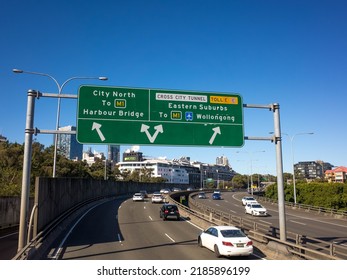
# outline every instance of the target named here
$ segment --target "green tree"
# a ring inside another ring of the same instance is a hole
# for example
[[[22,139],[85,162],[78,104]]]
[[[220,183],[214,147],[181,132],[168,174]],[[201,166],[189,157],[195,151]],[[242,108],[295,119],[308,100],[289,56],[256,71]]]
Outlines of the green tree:
[[[0,195],[8,195],[13,196],[20,195],[21,191],[22,171],[24,150],[22,145],[16,143],[12,144],[8,142],[0,142]]]
[[[233,177],[232,181],[232,185],[234,189],[236,188],[240,188],[247,189],[248,185],[248,175],[245,175],[237,174]]]

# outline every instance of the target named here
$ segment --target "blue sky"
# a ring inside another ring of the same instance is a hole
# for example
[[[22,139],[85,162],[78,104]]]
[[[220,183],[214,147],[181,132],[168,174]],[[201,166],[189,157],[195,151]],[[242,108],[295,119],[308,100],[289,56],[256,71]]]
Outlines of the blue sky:
[[[0,132],[11,142],[23,143],[26,111],[26,93],[28,89],[36,89],[42,92],[57,92],[57,87],[50,78],[35,75],[11,73],[13,68],[50,74],[61,84],[70,77],[81,76],[108,76],[108,81],[72,80],[64,88],[63,93],[77,94],[79,86],[83,84],[221,92],[235,92],[241,95],[245,104],[265,104],[280,103],[281,131],[291,136],[312,131],[314,135],[296,135],[293,142],[295,162],[301,161],[322,160],[337,166],[347,166],[346,146],[347,132],[345,125],[347,97],[347,2],[342,0],[308,0],[274,1],[236,0],[222,1],[218,0],[136,1],[69,1],[1,1],[0,16],[1,43],[0,78],[1,113]],[[170,159],[182,156],[208,163],[214,163],[217,156],[227,156],[232,167],[238,172],[249,173],[251,157],[253,172],[276,174],[275,145],[268,141],[246,141],[242,148],[171,147],[161,146],[140,146],[145,156],[165,156]],[[274,129],[272,111],[246,108],[244,112],[244,131],[246,136],[268,136]],[[35,120],[34,126],[40,129],[55,129],[57,99],[43,98],[36,101]],[[60,125],[76,125],[77,100],[62,100]],[[291,172],[292,159],[289,138],[283,135],[283,164],[285,172]],[[53,135],[36,135],[36,140],[47,146],[53,143]],[[105,145],[92,147],[100,151],[105,151]],[[123,151],[131,146],[121,146]]]

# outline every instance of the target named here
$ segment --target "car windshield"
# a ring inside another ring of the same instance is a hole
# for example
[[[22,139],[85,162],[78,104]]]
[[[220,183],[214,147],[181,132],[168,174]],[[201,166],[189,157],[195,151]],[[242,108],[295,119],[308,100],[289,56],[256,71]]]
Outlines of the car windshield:
[[[246,236],[241,230],[235,229],[231,230],[229,229],[227,230],[221,230],[221,232],[222,236],[227,238],[238,237],[246,237]]]
[[[254,208],[264,208],[259,204],[252,204],[251,207]]]

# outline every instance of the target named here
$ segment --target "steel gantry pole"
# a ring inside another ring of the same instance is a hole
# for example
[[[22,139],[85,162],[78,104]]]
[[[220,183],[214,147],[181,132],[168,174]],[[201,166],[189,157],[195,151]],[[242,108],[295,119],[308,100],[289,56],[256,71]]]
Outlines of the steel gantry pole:
[[[45,76],[49,78],[54,81],[54,82],[57,86],[58,90],[58,101],[57,105],[56,122],[56,126],[55,128],[57,132],[59,130],[60,122],[60,117],[61,97],[62,91],[64,87],[69,81],[79,79],[96,79],[104,81],[108,80],[108,78],[106,77],[83,77],[75,76],[77,77],[72,77],[68,79],[60,85],[56,79],[52,76],[48,74],[44,73],[28,71],[26,71],[19,69],[13,69],[13,72],[19,74],[23,73],[36,75]],[[58,135],[56,132],[54,139],[54,150],[53,167],[52,178],[56,177],[56,164],[57,160],[58,140]]]
[[[280,107],[278,103],[274,103],[269,105],[256,105],[244,104],[243,106],[246,108],[250,108],[269,109],[273,112],[274,118],[274,136],[270,138],[268,137],[253,137],[245,136],[245,140],[270,140],[275,143],[276,149],[276,166],[277,176],[278,198],[279,224],[280,236],[280,241],[286,241],[287,237],[286,228],[285,207],[284,198],[284,191],[283,168],[282,150],[281,139],[281,135],[280,118],[279,109]]]
[[[33,128],[34,121],[34,117],[35,99],[38,95],[38,92],[33,90],[28,90],[27,106],[25,136],[24,152],[23,165],[22,188],[21,195],[21,202],[20,217],[19,228],[18,247],[18,251],[24,248],[26,244],[26,240],[27,228],[29,203],[30,185],[31,160],[32,150],[32,140],[34,132],[34,126]]]
[[[278,193],[279,218],[280,240],[285,242],[287,238],[286,229],[285,207],[284,192],[284,186],[283,171],[282,148],[282,144],[280,123],[279,104],[275,103],[273,104],[274,122],[274,140],[276,148],[276,162]]]

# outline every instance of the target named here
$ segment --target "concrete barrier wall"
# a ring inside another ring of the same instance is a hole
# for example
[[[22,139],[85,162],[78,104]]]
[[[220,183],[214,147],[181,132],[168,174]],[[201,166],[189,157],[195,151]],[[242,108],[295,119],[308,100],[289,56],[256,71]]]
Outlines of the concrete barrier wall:
[[[20,210],[21,198],[19,197],[0,197],[0,229],[16,226],[19,224],[20,216]],[[34,200],[35,199],[31,198],[29,200],[29,212],[30,212],[33,206]]]
[[[37,178],[35,188],[35,203],[38,207],[35,219],[35,227],[34,232],[39,232],[44,228],[52,221],[68,210],[80,203],[93,199],[109,196],[132,194],[141,190],[145,190],[149,192],[158,191],[163,188],[182,187],[182,185],[162,183],[125,182],[121,181],[97,180],[73,178]]]

